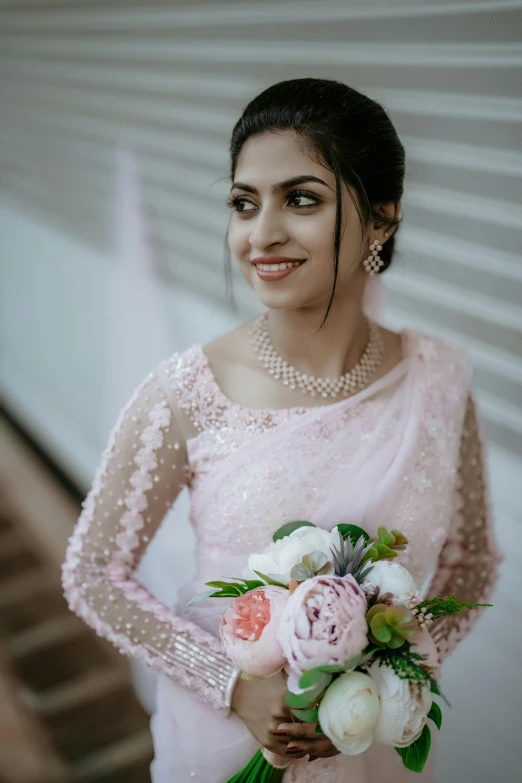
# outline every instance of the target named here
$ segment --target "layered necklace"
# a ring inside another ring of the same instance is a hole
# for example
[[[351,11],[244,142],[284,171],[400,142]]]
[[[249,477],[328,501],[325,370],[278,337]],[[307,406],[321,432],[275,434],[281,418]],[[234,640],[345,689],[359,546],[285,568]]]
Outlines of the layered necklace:
[[[366,387],[382,361],[384,350],[383,342],[377,323],[366,317],[369,333],[369,338],[362,356],[360,360],[354,368],[340,377],[315,377],[300,372],[286,362],[277,352],[271,342],[267,329],[268,311],[266,311],[255,320],[248,332],[251,337],[250,341],[258,358],[271,375],[277,380],[281,380],[283,384],[291,389],[299,388],[303,393],[311,396],[336,397],[342,393],[345,398]]]

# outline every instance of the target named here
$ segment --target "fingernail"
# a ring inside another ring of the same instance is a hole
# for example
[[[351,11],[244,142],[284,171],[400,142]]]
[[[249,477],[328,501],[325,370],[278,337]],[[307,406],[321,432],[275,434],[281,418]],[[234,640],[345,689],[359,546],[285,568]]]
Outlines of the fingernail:
[[[275,730],[273,733],[274,735],[283,736],[288,736],[288,732],[286,731]]]
[[[297,746],[293,746],[289,745],[286,750],[286,754],[293,754],[299,752],[299,748]]]

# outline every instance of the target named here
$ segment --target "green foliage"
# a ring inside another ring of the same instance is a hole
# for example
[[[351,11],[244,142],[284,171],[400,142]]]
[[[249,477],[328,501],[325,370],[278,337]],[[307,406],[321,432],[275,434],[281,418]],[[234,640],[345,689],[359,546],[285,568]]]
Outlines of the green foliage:
[[[255,573],[269,585],[279,586],[288,589],[288,585],[285,584],[269,576],[255,570],[254,569],[254,573]]]
[[[434,700],[430,710],[427,717],[433,721],[437,727],[438,730],[440,730],[442,721],[442,715],[440,707]]]
[[[303,556],[301,563],[296,564],[290,571],[290,577],[298,582],[306,580],[315,576],[334,574],[334,567],[332,563],[324,553],[320,551],[315,551]]]
[[[263,755],[261,750],[258,750],[246,766],[226,782],[229,783],[281,783],[286,770],[273,768]]]
[[[341,673],[345,671],[344,667],[339,664],[327,664],[315,668],[317,671],[329,673]]]
[[[363,666],[371,660],[375,655],[377,653],[388,648],[385,646],[376,646],[378,647],[373,647],[360,654],[353,656],[344,663],[343,671],[347,673],[352,671],[357,668]]]
[[[379,665],[387,665],[396,673],[399,678],[408,680],[412,686],[416,686],[419,690],[423,687],[429,687],[432,691],[434,681],[429,672],[425,667],[425,662],[428,656],[413,652],[410,644],[406,642],[401,648],[394,650],[389,649],[382,652],[378,657]]]
[[[431,692],[437,695],[441,695],[438,685],[435,679],[431,678],[430,684],[430,688]]]
[[[287,691],[285,695],[285,702],[292,710],[292,714],[300,720],[304,720],[299,714],[303,709],[310,718],[310,710],[315,709],[322,696],[334,678],[334,673],[327,671],[321,671],[321,666],[303,673],[300,678],[299,685],[301,688],[305,689],[303,693],[297,694]],[[315,722],[315,720],[310,720],[310,722]]]
[[[256,580],[250,580],[229,578],[232,581],[223,581],[217,580],[204,583],[213,589],[195,596],[187,602],[186,606],[195,604],[208,598],[234,598],[245,594],[258,587],[266,586],[264,582]]]
[[[338,524],[337,528],[345,541],[349,536],[354,547],[360,537],[363,536],[365,544],[369,539],[369,534],[363,529],[355,525],[351,524]]]
[[[315,527],[317,526],[308,521],[294,521],[285,524],[276,530],[273,535],[273,540],[274,542],[283,538],[289,535],[294,531],[304,526],[311,527]]]
[[[298,720],[309,723],[313,723],[317,722],[319,712],[318,708],[314,707],[314,708],[304,710],[300,709],[293,709],[292,712],[293,716],[297,718]]]
[[[373,563],[364,564],[364,556],[371,547],[371,544],[365,546],[365,536],[361,534],[354,545],[349,534],[346,539],[339,540],[339,545],[333,543],[330,549],[332,555],[334,568],[336,575],[343,577],[350,574],[360,585],[363,582],[367,574],[371,570]]]
[[[402,646],[415,632],[418,626],[417,622],[411,613],[405,606],[381,604],[378,603],[371,607],[366,614],[369,630],[368,638],[373,643],[386,646],[395,650]]]
[[[218,593],[217,595],[214,590],[208,590],[200,594],[194,596],[184,605],[188,606],[193,605],[208,598],[213,597],[220,597]]]
[[[328,686],[332,678],[330,672],[323,670],[323,667],[317,667],[302,674],[299,680],[299,687],[304,689],[320,687],[325,688]]]
[[[390,533],[385,527],[381,526],[377,529],[378,539],[370,539],[369,543],[372,544],[371,549],[364,555],[363,562],[371,561],[375,562],[381,559],[392,559],[398,556],[398,551],[403,550],[408,541],[406,537],[398,530],[392,530]]]
[[[405,767],[410,770],[416,772],[422,772],[423,768],[428,757],[431,744],[431,733],[427,724],[425,724],[421,736],[412,744],[405,748],[395,748],[402,759]]]
[[[313,708],[326,688],[322,686],[317,687],[311,688],[299,694],[295,694],[289,691],[285,692],[285,703],[293,709],[308,709]]]
[[[427,611],[426,614],[431,613],[434,620],[440,617],[456,614],[464,610],[480,607],[488,607],[493,605],[491,604],[470,603],[456,598],[456,594],[454,593],[446,598],[442,598],[440,594],[436,596],[426,599],[417,605],[419,610],[426,607]]]

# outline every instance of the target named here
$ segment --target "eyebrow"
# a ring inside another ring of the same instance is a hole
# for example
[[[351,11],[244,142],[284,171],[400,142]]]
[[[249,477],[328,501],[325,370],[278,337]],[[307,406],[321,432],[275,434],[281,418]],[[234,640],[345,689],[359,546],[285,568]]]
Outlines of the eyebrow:
[[[284,181],[273,184],[270,189],[272,193],[277,193],[307,182],[315,182],[331,189],[329,185],[321,179],[312,175],[302,175]],[[256,188],[245,183],[236,182],[231,185],[231,190],[236,188],[258,195],[258,192]]]

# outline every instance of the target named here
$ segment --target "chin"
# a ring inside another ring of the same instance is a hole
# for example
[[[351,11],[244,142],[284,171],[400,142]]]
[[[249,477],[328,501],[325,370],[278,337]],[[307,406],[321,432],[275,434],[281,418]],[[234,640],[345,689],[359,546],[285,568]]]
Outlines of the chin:
[[[272,291],[262,290],[261,286],[252,286],[254,291],[262,305],[266,308],[276,310],[291,310],[303,306],[302,295],[298,295],[298,291]]]

